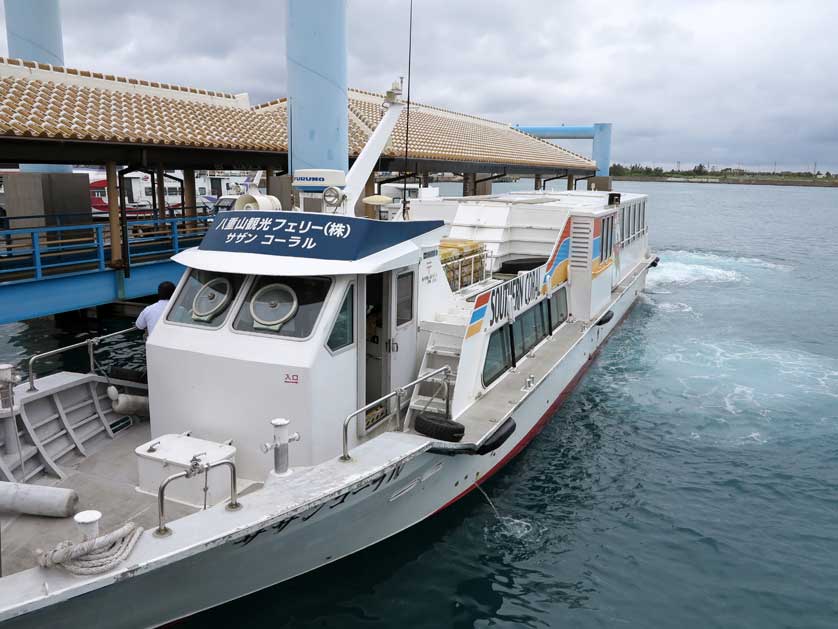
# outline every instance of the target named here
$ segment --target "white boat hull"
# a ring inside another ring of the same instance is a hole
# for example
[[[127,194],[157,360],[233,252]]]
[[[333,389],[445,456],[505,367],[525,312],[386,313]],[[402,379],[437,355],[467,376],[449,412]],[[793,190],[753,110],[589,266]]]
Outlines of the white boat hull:
[[[526,446],[548,421],[584,373],[606,338],[627,314],[645,284],[646,269],[641,270],[610,307],[615,316],[601,327],[593,324],[515,409],[516,432],[496,450],[484,456],[423,454],[402,463],[395,464],[367,484],[295,517],[272,521],[253,531],[154,570],[126,574],[106,586],[63,601],[48,602],[45,606],[5,621],[7,627],[138,627],[157,626],[224,603],[290,579],[347,556],[407,529],[458,500],[498,470]]]

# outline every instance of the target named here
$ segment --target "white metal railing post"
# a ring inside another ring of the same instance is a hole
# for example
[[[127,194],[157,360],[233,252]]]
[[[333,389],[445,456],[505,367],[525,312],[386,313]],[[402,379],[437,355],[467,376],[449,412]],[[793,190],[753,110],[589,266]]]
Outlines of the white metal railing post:
[[[95,371],[94,347],[103,340],[131,332],[138,329],[134,326],[126,329],[92,338],[70,345],[34,355],[28,360],[28,368],[29,386],[27,391],[32,392],[37,391],[35,384],[34,364],[38,360],[63,353],[70,350],[83,347],[87,347],[90,364],[91,373]]]
[[[342,430],[342,454],[339,459],[344,462],[352,459],[349,454],[348,433],[348,429],[350,422],[360,414],[385,402],[394,397],[403,395],[409,389],[435,376],[443,373],[447,376],[452,369],[448,364],[439,368],[426,373],[413,381],[408,383],[384,396],[358,409],[346,417],[343,423]],[[447,416],[450,414],[450,401],[446,399]]]

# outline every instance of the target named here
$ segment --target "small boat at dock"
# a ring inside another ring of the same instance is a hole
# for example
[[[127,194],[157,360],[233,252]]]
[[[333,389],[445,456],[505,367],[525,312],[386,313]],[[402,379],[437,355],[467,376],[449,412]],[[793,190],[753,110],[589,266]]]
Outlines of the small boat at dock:
[[[407,209],[384,221],[355,216],[354,207],[402,108],[391,91],[385,116],[350,172],[297,171],[294,178],[301,207],[280,210],[254,191],[239,198],[234,208],[217,214],[201,245],[173,257],[185,270],[166,311],[147,339],[147,377],[121,370],[105,373],[94,362],[97,339],[86,342],[91,355],[91,373],[59,372],[17,384],[0,414],[5,426],[0,474],[6,482],[48,485],[75,492],[84,506],[99,513],[98,529],[71,519],[22,514],[4,529],[3,575],[0,579],[0,620],[10,627],[158,626],[291,579],[373,545],[444,510],[497,473],[541,431],[635,302],[656,259],[647,246],[646,196],[603,191],[517,192],[476,197],[439,197],[432,188],[419,189]]]

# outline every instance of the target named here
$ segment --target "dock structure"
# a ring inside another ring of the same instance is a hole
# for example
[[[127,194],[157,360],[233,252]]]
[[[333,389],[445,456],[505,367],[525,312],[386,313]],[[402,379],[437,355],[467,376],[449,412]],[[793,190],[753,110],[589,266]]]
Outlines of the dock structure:
[[[160,281],[177,279],[181,269],[168,257],[199,242],[211,218],[196,208],[195,169],[265,170],[268,174],[268,193],[277,194],[278,177],[288,173],[288,108],[286,98],[252,106],[247,94],[234,94],[124,77],[25,60],[0,58],[0,164],[79,164],[104,166],[107,177],[107,213],[94,217],[89,203],[63,215],[27,217],[27,222],[15,219],[15,208],[7,207],[0,221],[0,323],[38,317],[152,294]],[[409,140],[406,153],[406,121],[402,115],[379,162],[378,173],[391,173],[390,180],[412,177],[427,182],[433,173],[455,173],[463,178],[464,195],[484,193],[493,179],[511,175],[536,176],[541,180],[592,177],[598,165],[593,161],[503,123],[423,104],[411,103]],[[349,88],[347,117],[348,159],[352,164],[381,118],[383,95]],[[152,174],[157,193],[152,213],[135,214],[127,206],[123,177],[134,170]],[[180,209],[166,207],[163,181],[176,169],[183,171]],[[369,189],[375,190],[376,175],[370,176]]]

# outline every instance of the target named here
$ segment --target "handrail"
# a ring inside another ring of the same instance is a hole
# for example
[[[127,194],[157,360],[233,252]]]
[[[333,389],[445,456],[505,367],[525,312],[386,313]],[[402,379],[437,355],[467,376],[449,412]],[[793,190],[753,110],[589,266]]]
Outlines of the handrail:
[[[29,386],[27,391],[31,392],[39,390],[35,386],[34,363],[38,360],[60,354],[64,352],[82,347],[87,346],[91,373],[95,371],[95,363],[93,350],[94,346],[103,340],[131,332],[138,329],[136,326],[132,326],[126,329],[96,337],[92,337],[77,343],[38,354],[32,356],[28,362]]]
[[[343,450],[340,460],[345,461],[350,460],[348,441],[348,427],[353,418],[357,417],[361,413],[373,408],[395,396],[401,397],[407,389],[417,385],[441,373],[449,374],[451,370],[450,365],[446,365],[437,369],[424,374],[415,380],[406,384],[386,395],[358,409],[347,416],[343,423],[342,434],[342,440]],[[450,408],[450,387],[446,387],[446,408]]]
[[[464,262],[470,261],[470,265],[471,281],[466,286],[471,285],[475,283],[475,258],[483,258],[483,265],[481,281],[486,279],[487,275],[491,278],[491,271],[489,267],[492,257],[490,252],[485,250],[480,252],[451,260],[442,264],[444,270],[447,274],[448,269],[457,265],[458,272],[457,275],[458,283],[456,289],[451,286],[452,290],[458,290],[463,288],[462,272]]]
[[[7,221],[32,220],[39,219],[56,221],[60,224],[62,218],[71,217],[104,218],[110,213],[106,207],[101,208],[97,207],[86,210],[75,212],[66,212],[0,216],[0,223]],[[180,212],[187,210],[196,210],[196,214],[186,217],[207,216],[214,206],[211,204],[197,204],[193,206],[175,207],[173,203],[172,205],[167,205],[167,210],[172,210]],[[142,206],[137,205],[128,207],[126,212],[128,215],[141,212],[146,213],[152,213],[152,205]],[[203,214],[198,214],[197,211],[203,211]]]
[[[192,460],[189,468],[184,471],[172,475],[163,480],[158,489],[158,526],[153,535],[157,537],[164,537],[171,534],[171,530],[165,525],[165,490],[169,483],[179,478],[190,478],[202,472],[206,475],[213,468],[225,465],[230,468],[230,498],[225,508],[229,511],[239,510],[242,504],[238,502],[237,483],[237,475],[235,463],[229,460],[223,460],[211,464],[207,463],[202,465],[197,461],[197,454]]]
[[[0,230],[0,283],[16,281],[40,280],[46,275],[54,277],[62,274],[84,272],[94,269],[108,271],[107,250],[113,244],[108,224],[104,223],[55,227],[31,227]],[[130,257],[141,257],[170,255],[194,244],[209,228],[213,219],[209,214],[168,218],[150,218],[127,221],[128,231],[126,242]]]
[[[101,229],[109,226],[104,223],[90,222],[92,223],[67,225],[61,226],[49,226],[27,227],[18,228],[12,227],[0,229],[0,234],[17,235],[36,233],[51,233]],[[154,225],[164,223],[174,223],[203,222],[213,218],[213,215],[207,214],[200,214],[198,215],[173,217],[165,218],[154,218],[130,219],[126,222],[129,226],[136,225]]]

